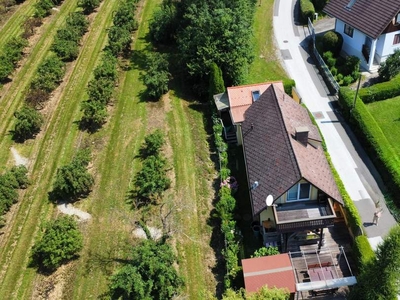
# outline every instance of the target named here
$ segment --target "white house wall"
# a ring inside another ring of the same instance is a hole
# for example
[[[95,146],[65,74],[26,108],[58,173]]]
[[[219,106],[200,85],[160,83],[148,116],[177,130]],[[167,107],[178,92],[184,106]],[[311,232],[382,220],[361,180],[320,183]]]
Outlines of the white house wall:
[[[393,44],[394,37],[396,34],[400,34],[400,30],[395,32],[391,32],[380,36],[377,44],[376,59],[380,64],[380,62],[384,62],[390,54],[393,54],[395,49],[400,49],[400,44],[394,45]],[[379,50],[378,48],[379,45]]]
[[[340,20],[336,19],[336,25],[335,30],[342,35],[343,39],[343,43],[342,50],[343,51],[348,55],[353,55],[358,57],[361,61],[361,65],[363,68],[368,69],[367,61],[365,59],[362,54],[362,47],[365,42],[366,36],[365,34],[361,32],[354,28],[353,37],[351,37],[344,33],[344,27],[345,23]]]

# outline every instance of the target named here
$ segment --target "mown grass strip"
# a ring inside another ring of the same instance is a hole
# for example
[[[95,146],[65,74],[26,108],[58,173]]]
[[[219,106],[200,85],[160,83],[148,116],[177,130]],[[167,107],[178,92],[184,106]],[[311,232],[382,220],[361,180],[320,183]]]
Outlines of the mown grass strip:
[[[257,3],[255,16],[253,24],[254,36],[253,40],[254,42],[254,60],[249,69],[249,74],[246,83],[259,83],[268,81],[281,80],[288,77],[276,56],[276,49],[274,44],[273,25],[273,12],[274,0],[264,0],[259,2],[262,4]]]
[[[0,37],[1,35],[0,43],[0,49],[3,49],[4,46],[11,38],[16,36],[23,32],[23,25],[25,21],[29,16],[33,15],[34,9],[34,4],[37,0],[26,0],[17,7],[15,11],[12,15],[0,29]]]
[[[12,143],[11,137],[8,132],[11,130],[14,122],[13,114],[18,108],[22,106],[25,94],[25,91],[30,82],[30,81],[38,66],[46,56],[53,41],[53,37],[59,27],[64,24],[66,16],[76,8],[76,1],[69,1],[60,7],[60,11],[50,19],[48,23],[43,25],[41,29],[43,31],[40,38],[33,49],[20,71],[16,73],[9,89],[5,91],[0,103],[0,119],[3,120],[0,124],[0,136],[5,137],[0,142],[0,149],[6,149],[8,150]],[[5,165],[9,159],[11,152],[2,150],[0,153],[0,164]]]
[[[55,171],[58,165],[62,164],[62,161],[71,157],[77,138],[78,132],[77,127],[72,125],[79,113],[79,103],[82,96],[85,92],[85,88],[104,42],[105,31],[92,30],[90,33],[81,55],[78,60],[70,81],[64,92],[65,96],[61,101],[51,120],[43,141],[37,141],[31,154],[38,154],[32,173],[32,181],[35,183],[25,196],[18,217],[13,226],[12,236],[18,239],[18,243],[13,246],[11,241],[6,244],[0,258],[9,257],[10,264],[5,272],[4,281],[0,289],[1,294],[8,289],[23,294],[27,291],[31,292],[31,286],[36,273],[34,269],[26,269],[28,256],[27,251],[32,243],[39,224],[49,217],[52,212],[52,206],[47,199],[47,193],[51,186]],[[103,16],[110,16],[115,4],[109,1],[108,6],[101,7],[92,28],[104,28],[111,19]],[[21,285],[20,289],[16,288],[19,281]],[[24,277],[17,281],[18,276]]]

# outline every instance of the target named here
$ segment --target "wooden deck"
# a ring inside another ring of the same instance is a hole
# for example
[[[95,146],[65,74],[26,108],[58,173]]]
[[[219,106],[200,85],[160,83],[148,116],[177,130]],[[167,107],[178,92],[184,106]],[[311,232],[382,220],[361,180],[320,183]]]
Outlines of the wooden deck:
[[[289,240],[288,245],[288,252],[291,252],[292,260],[295,269],[295,273],[297,282],[309,282],[310,280],[307,270],[309,266],[329,263],[334,271],[337,272],[338,278],[352,276],[351,270],[354,269],[354,263],[351,257],[351,248],[352,240],[349,234],[345,223],[341,222],[342,223],[337,223],[332,227],[324,229],[324,245],[322,246],[320,251],[318,251],[318,243],[313,243],[305,245],[303,242],[292,239]],[[319,294],[318,296],[312,295],[311,292],[299,292],[295,299],[346,299],[347,287],[342,287],[333,294],[328,292]],[[340,255],[340,247],[342,246],[347,258],[347,262],[344,255]]]

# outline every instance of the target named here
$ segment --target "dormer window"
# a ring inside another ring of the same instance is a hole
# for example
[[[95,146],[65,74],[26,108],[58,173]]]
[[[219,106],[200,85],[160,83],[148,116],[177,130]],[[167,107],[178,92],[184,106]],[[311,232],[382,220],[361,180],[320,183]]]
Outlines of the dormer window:
[[[254,91],[252,91],[252,95],[253,101],[254,102],[258,100],[260,96],[260,91],[258,90]]]
[[[395,19],[395,25],[399,25],[400,23],[400,13],[398,14],[397,15]]]

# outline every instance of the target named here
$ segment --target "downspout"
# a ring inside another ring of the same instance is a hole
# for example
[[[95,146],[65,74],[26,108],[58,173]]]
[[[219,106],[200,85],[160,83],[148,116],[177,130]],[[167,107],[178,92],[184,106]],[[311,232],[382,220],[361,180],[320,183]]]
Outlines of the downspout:
[[[376,50],[377,39],[372,40],[371,49],[369,54],[368,69],[369,72],[372,68],[374,59]]]

